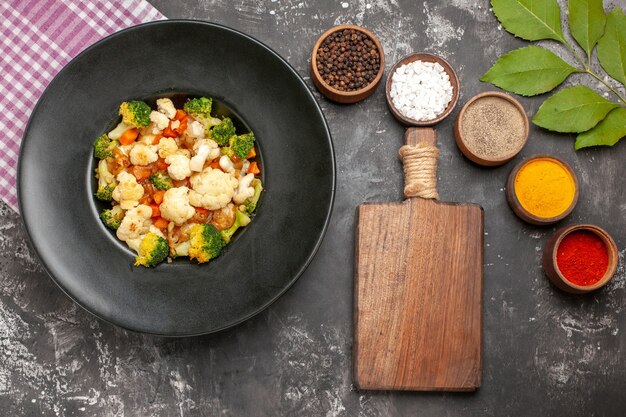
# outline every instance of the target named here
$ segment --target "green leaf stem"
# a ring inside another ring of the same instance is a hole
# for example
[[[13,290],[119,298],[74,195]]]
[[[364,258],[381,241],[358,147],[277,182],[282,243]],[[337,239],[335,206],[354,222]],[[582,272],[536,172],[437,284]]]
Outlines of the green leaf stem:
[[[549,98],[541,105],[533,119],[533,123],[539,126],[553,131],[562,132],[584,132],[594,127],[612,110],[619,106],[617,103],[607,100],[591,89],[585,86],[574,86],[560,91]]]
[[[480,80],[485,82],[489,82],[508,91],[525,96],[531,96],[547,92],[559,85],[572,73],[582,71],[571,66],[547,49],[534,46],[527,46],[510,52],[498,59],[489,70]]]

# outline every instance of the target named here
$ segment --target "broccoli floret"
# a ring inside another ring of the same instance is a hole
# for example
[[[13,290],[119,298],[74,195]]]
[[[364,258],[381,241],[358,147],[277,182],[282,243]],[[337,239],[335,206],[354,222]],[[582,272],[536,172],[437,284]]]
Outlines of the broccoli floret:
[[[183,108],[186,113],[197,119],[199,117],[210,117],[212,106],[212,98],[201,97],[199,98],[195,98],[188,101],[184,104]]]
[[[236,155],[243,159],[246,157],[254,145],[255,138],[253,133],[252,132],[245,134],[231,137],[230,142],[230,147]]]
[[[130,101],[121,103],[119,110],[119,113],[122,117],[123,123],[138,128],[146,127],[150,122],[150,118],[151,108],[145,102],[137,100],[132,100]]]
[[[118,146],[118,141],[111,141],[107,134],[103,134],[97,138],[94,144],[94,156],[99,159],[104,159],[109,157],[113,157],[113,149]]]
[[[112,209],[106,209],[100,213],[100,217],[105,225],[111,229],[116,230],[118,229],[123,219],[125,214],[119,205],[115,205]]]
[[[167,190],[173,187],[173,183],[171,178],[163,171],[159,171],[148,177],[156,189],[161,190]]]
[[[190,239],[189,255],[190,259],[195,259],[200,263],[208,262],[209,260],[218,257],[225,243],[221,233],[212,225],[208,223],[206,224],[199,224],[192,226],[189,233]]]
[[[141,265],[147,267],[153,267],[166,259],[169,253],[169,246],[166,239],[152,232],[148,232],[142,239],[139,246],[138,254],[135,261],[135,266]]]
[[[222,121],[217,125],[208,131],[208,136],[221,146],[225,146],[229,144],[229,139],[235,135],[235,128],[230,118],[224,117]]]
[[[100,160],[100,161],[96,170],[96,177],[98,180],[98,187],[94,197],[102,201],[107,201],[107,202],[112,200],[112,193],[117,185],[117,181],[115,180],[115,176],[111,173],[109,171],[105,160]]]
[[[218,119],[211,116],[212,102],[212,98],[201,97],[199,98],[195,98],[185,103],[183,107],[184,111],[195,119],[203,124],[207,130],[213,126],[218,125],[221,121]]]
[[[103,187],[99,187],[96,193],[95,192],[95,197],[99,200],[103,201],[108,202],[112,201],[112,193],[116,186],[112,185],[107,185]]]
[[[220,232],[225,243],[228,244],[234,234],[240,227],[244,227],[248,225],[252,220],[244,213],[238,210],[237,209],[235,217],[235,221],[231,227]]]
[[[250,198],[247,199],[244,203],[245,208],[247,215],[251,215],[255,210],[261,195],[263,188],[261,180],[256,177],[251,183],[251,185],[254,189],[254,195]]]
[[[229,146],[221,148],[221,152],[226,155],[230,157],[236,156],[244,160],[254,145],[255,138],[253,132],[242,134],[243,135],[232,136],[229,141]]]

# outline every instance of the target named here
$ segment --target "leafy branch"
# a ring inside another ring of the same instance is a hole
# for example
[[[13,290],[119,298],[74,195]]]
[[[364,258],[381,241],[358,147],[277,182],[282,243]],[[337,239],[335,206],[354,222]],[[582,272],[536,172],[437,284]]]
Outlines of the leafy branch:
[[[546,93],[554,89],[573,73],[587,74],[601,83],[615,95],[616,101],[607,100],[591,88],[584,86],[575,86],[562,89],[543,102],[532,120],[534,124],[552,131],[577,133],[575,149],[600,145],[612,146],[626,135],[626,97],[604,80],[603,76],[592,69],[592,50],[597,47],[597,55],[600,66],[609,76],[626,87],[626,16],[618,6],[606,15],[601,0],[568,0],[568,21],[571,34],[586,55],[582,57],[574,46],[565,39],[561,25],[561,10],[555,0],[491,0],[494,15],[509,33],[528,41],[551,40],[561,43],[569,50],[578,65],[572,66],[548,49],[532,45],[514,50],[500,57],[480,80],[525,97]]]

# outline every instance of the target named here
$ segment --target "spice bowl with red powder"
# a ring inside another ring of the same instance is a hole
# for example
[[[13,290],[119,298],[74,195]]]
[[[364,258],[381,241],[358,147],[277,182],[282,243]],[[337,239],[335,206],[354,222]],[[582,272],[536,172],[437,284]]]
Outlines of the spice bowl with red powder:
[[[355,103],[364,99],[372,94],[381,81],[384,70],[384,52],[380,42],[373,33],[362,27],[350,24],[346,24],[333,27],[322,34],[314,45],[311,58],[311,79],[318,90],[329,99],[339,103]]]
[[[589,224],[575,224],[558,229],[551,237],[546,245],[543,255],[543,266],[549,280],[558,288],[569,293],[580,294],[597,290],[608,283],[616,270],[618,259],[618,253],[616,244],[609,234],[600,227]]]

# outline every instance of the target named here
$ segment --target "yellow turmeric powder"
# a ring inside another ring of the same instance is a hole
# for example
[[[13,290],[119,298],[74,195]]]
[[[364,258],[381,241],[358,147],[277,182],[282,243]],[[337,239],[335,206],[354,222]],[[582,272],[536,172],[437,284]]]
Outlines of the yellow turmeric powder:
[[[515,194],[522,207],[528,212],[540,218],[549,218],[558,216],[566,211],[573,202],[576,190],[576,183],[568,170],[560,161],[550,158],[543,157],[529,160],[518,172],[515,178]]]

